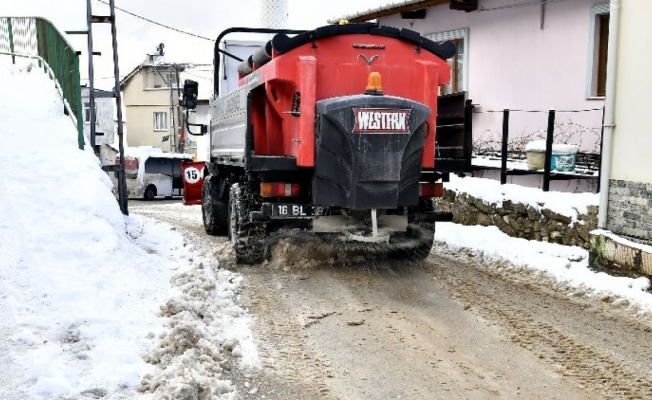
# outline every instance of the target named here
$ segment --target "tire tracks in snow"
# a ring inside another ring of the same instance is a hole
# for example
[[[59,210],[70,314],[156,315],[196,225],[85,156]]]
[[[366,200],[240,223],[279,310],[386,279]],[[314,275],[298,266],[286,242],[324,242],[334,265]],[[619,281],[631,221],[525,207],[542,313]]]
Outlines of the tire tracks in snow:
[[[540,277],[525,278],[521,275],[500,267],[493,270],[475,267],[478,258],[460,258],[457,254],[447,255],[446,249],[441,249],[440,259],[446,259],[447,267],[443,268],[436,262],[431,264],[429,270],[455,297],[469,308],[506,329],[511,340],[551,364],[555,371],[577,382],[578,387],[600,398],[631,400],[652,398],[652,380],[649,376],[649,352],[647,348],[652,336],[650,326],[644,321],[635,320],[626,315],[619,315],[604,304],[595,305],[599,300],[583,301],[559,292],[559,286],[553,290],[548,289],[550,284]]]

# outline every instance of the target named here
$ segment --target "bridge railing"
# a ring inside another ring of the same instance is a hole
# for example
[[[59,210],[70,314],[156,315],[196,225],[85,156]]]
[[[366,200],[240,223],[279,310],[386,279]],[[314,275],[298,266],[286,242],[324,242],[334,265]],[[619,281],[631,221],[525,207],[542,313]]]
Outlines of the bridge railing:
[[[57,88],[64,101],[65,112],[70,116],[78,132],[78,145],[81,150],[84,146],[83,122],[82,115],[83,110],[81,94],[79,61],[78,54],[65,38],[50,21],[39,17],[0,17],[0,55],[11,57],[11,62],[15,63],[17,58],[29,58],[37,60],[39,67],[43,68],[56,83]]]

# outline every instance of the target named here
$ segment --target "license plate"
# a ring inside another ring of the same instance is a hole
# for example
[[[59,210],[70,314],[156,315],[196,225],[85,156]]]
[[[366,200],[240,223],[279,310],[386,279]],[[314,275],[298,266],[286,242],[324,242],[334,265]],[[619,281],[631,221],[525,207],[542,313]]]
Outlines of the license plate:
[[[271,217],[279,219],[296,218],[308,218],[312,216],[312,206],[308,205],[290,204],[272,204]]]

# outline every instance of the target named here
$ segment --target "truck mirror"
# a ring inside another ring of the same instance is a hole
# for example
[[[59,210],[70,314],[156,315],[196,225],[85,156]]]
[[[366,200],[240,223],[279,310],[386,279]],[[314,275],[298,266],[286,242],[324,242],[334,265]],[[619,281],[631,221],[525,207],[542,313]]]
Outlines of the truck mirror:
[[[183,97],[182,101],[185,108],[190,109],[196,109],[197,105],[198,91],[198,82],[191,80],[185,80],[183,88]]]

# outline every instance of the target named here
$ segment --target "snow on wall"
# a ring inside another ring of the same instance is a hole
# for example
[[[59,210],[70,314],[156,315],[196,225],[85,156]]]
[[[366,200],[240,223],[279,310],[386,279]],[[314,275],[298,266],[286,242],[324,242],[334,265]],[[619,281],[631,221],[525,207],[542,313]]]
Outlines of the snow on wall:
[[[513,202],[528,205],[537,210],[548,209],[557,213],[567,216],[576,222],[578,214],[586,214],[589,206],[598,206],[599,201],[598,194],[591,193],[544,192],[539,189],[510,184],[501,185],[498,181],[488,179],[469,177],[461,178],[452,174],[450,182],[444,184],[446,189],[459,193],[467,193],[488,203],[501,206],[504,201],[509,200]]]

